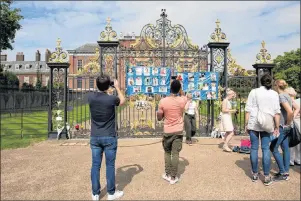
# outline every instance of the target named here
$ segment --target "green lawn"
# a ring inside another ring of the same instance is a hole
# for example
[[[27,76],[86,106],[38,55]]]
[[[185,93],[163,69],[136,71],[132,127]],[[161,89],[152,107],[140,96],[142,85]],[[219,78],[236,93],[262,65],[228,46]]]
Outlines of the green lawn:
[[[26,147],[35,142],[43,141],[47,139],[48,125],[48,111],[38,111],[40,112],[23,113],[11,114],[13,115],[7,114],[1,115],[1,149],[17,148],[22,147]],[[79,106],[75,106],[72,110],[68,111],[68,121],[69,125],[77,124],[81,124],[85,125],[90,119],[89,104]],[[118,112],[122,111],[127,105],[118,108]]]

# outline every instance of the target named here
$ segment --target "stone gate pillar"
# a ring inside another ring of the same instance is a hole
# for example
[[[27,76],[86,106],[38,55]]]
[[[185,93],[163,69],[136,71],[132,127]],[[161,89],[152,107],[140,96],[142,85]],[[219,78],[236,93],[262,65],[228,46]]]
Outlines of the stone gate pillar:
[[[209,71],[212,72],[217,72],[220,74],[219,81],[220,85],[224,88],[224,92],[225,92],[228,86],[228,70],[227,65],[228,61],[227,54],[227,49],[230,43],[228,42],[227,41],[226,34],[221,30],[220,26],[220,22],[217,18],[215,31],[210,35],[210,40],[208,44],[208,46],[210,49],[210,67]],[[214,100],[208,100],[207,110],[211,112],[207,112],[208,117],[207,115],[208,126],[209,125],[211,121],[211,127],[209,130],[210,133],[214,126]]]
[[[49,96],[50,100],[48,116],[48,139],[61,139],[59,138],[69,139],[68,133],[69,127],[67,121],[67,112],[68,92],[67,79],[68,73],[68,69],[70,65],[68,61],[68,56],[67,52],[63,51],[61,45],[60,46],[61,41],[59,38],[57,41],[57,45],[54,52],[52,52],[48,63],[47,64],[50,69],[50,75]]]
[[[265,73],[268,73],[273,77],[272,69],[275,67],[275,64],[274,64],[270,54],[268,52],[266,48],[265,47],[265,43],[263,40],[261,44],[262,46],[262,48],[261,48],[259,53],[256,56],[256,60],[255,64],[251,65],[255,68],[256,72],[256,79],[257,87],[259,87],[261,86],[260,79]]]
[[[118,75],[117,62],[118,58],[117,57],[117,52],[119,45],[119,41],[117,37],[117,33],[112,29],[111,23],[111,19],[109,17],[107,20],[107,24],[104,31],[101,32],[99,41],[97,41],[100,51],[100,60],[99,58],[100,66],[100,74],[106,73],[107,74],[112,78],[118,79]]]

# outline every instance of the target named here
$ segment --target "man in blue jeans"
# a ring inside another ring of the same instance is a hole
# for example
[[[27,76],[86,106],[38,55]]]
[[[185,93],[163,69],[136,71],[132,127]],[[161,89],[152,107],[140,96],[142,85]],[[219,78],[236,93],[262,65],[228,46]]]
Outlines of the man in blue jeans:
[[[117,148],[117,139],[115,126],[115,106],[120,106],[125,103],[125,99],[119,88],[118,82],[116,79],[114,82],[114,87],[117,91],[118,97],[107,94],[107,91],[111,85],[111,81],[109,75],[102,75],[97,78],[96,82],[99,92],[94,92],[89,95],[88,100],[90,108],[91,116],[91,132],[90,143],[92,154],[91,183],[92,181],[92,200],[99,200],[100,190],[101,190],[100,181],[100,171],[102,160],[103,151],[105,153],[106,161],[106,176],[107,184],[108,200],[114,200],[119,198],[123,196],[123,192],[115,190],[115,163]]]

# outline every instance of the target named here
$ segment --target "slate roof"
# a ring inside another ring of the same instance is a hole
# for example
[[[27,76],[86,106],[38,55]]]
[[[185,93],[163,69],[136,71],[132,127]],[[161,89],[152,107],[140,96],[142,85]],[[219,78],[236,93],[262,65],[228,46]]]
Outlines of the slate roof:
[[[68,53],[88,53],[95,54],[95,50],[98,46],[99,47],[97,43],[87,43],[73,50],[67,50]]]
[[[29,74],[36,73],[39,66],[39,69],[40,73],[49,73],[50,71],[45,61],[1,61],[1,65],[4,65],[4,69],[5,69],[8,71],[13,72],[16,74]],[[16,66],[20,67],[18,68],[20,69],[16,69]]]

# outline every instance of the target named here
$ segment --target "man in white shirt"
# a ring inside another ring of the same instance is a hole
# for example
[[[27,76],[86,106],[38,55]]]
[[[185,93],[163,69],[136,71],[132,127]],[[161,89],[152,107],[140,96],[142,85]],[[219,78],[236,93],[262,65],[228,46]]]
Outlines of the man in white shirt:
[[[187,95],[187,100],[188,100],[185,106],[184,124],[185,129],[186,133],[186,143],[190,145],[192,144],[192,141],[191,136],[192,138],[195,134],[196,130],[196,115],[198,111],[197,110],[197,104],[196,102],[192,100],[192,96],[189,92]]]

